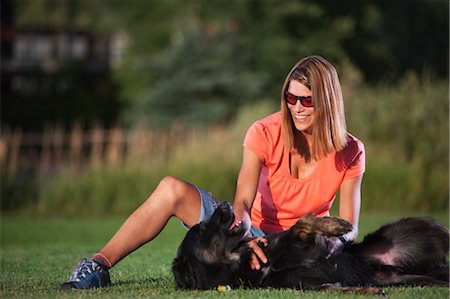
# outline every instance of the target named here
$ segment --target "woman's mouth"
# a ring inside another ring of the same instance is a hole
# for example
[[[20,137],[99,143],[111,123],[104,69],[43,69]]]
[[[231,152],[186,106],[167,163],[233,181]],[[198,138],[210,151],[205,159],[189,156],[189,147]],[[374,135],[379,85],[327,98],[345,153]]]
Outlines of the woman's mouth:
[[[305,121],[309,119],[310,117],[310,115],[294,115],[294,118],[297,120],[303,122],[301,121]]]

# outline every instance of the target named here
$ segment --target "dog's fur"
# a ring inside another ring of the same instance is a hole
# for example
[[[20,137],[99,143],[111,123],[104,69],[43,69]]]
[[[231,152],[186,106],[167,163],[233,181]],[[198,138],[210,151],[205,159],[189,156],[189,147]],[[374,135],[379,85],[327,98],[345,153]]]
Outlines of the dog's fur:
[[[251,250],[243,239],[246,231],[246,227],[237,227],[230,229],[234,215],[230,203],[221,204],[209,220],[193,226],[188,232],[180,246],[172,268],[177,287],[183,289],[211,289],[221,285],[256,287],[265,287],[309,289],[337,289],[346,290],[361,287],[370,293],[382,292],[381,287],[389,285],[437,285],[448,286],[449,282],[449,231],[431,218],[421,217],[405,218],[385,226],[366,236],[362,242],[347,246],[341,253],[330,255],[328,246],[330,237],[343,235],[352,229],[351,224],[337,217],[329,217],[317,218],[311,215],[303,217],[289,230],[268,236],[268,247],[261,245],[268,259],[268,263],[263,265],[259,271],[250,269]]]

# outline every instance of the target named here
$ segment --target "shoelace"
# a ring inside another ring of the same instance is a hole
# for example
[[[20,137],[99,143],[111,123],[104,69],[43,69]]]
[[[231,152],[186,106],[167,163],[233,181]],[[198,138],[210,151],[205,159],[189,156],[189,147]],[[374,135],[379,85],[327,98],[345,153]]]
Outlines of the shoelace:
[[[94,261],[87,261],[87,259],[83,259],[76,267],[73,272],[69,279],[69,281],[74,281],[79,282],[81,277],[85,278],[87,273],[89,274],[95,271],[100,266]]]

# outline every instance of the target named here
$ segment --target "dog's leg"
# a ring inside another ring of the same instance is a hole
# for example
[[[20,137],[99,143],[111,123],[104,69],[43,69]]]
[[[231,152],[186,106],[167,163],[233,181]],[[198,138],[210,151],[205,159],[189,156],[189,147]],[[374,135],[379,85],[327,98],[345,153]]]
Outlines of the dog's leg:
[[[339,236],[344,234],[352,230],[352,224],[340,218],[336,217],[316,217],[310,214],[303,217],[301,217],[293,227],[292,230],[294,234],[304,241],[314,238],[314,236],[318,235],[331,236]]]
[[[319,287],[317,290],[336,291],[336,292],[345,293],[354,293],[364,295],[375,295],[386,296],[386,295],[385,291],[381,288],[377,287],[343,287],[338,283],[334,284],[325,284]]]
[[[396,272],[390,272],[386,272],[380,273],[375,273],[375,280],[377,280],[380,285],[390,286],[403,285],[428,286],[434,286],[449,287],[449,280],[440,280],[434,277],[433,278],[433,274],[426,275],[414,274],[408,274]]]

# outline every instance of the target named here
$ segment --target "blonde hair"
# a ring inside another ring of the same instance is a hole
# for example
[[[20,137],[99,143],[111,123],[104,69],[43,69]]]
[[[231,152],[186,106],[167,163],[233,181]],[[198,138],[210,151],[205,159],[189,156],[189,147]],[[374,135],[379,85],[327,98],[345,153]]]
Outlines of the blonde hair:
[[[282,136],[287,150],[295,149],[294,125],[290,111],[284,98],[290,82],[295,80],[307,87],[312,93],[314,109],[316,114],[313,132],[313,146],[311,156],[313,159],[318,160],[325,157],[333,152],[342,150],[347,145],[347,134],[342,91],[337,73],[333,65],[321,56],[309,56],[296,63],[286,77],[281,93]]]

